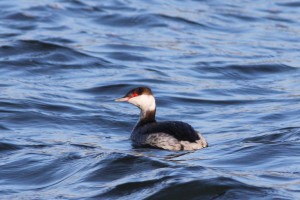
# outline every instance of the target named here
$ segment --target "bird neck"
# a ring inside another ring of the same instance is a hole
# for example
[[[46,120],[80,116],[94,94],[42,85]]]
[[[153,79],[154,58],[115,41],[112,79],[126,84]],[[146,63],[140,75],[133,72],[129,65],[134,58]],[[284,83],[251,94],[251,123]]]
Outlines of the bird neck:
[[[156,109],[152,110],[141,110],[140,114],[139,123],[143,123],[141,124],[146,123],[153,122],[157,121],[155,119]]]
[[[140,104],[139,109],[140,107],[140,117],[139,121],[145,123],[150,122],[154,122],[155,120],[156,108],[156,104],[154,96],[150,95],[147,95],[143,101],[143,104]]]

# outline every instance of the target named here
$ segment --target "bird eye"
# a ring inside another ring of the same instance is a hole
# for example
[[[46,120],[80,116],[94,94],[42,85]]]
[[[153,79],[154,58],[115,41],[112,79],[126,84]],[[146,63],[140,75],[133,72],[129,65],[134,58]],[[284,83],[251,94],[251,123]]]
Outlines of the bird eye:
[[[135,97],[139,95],[135,92],[134,94],[133,92],[133,97]]]

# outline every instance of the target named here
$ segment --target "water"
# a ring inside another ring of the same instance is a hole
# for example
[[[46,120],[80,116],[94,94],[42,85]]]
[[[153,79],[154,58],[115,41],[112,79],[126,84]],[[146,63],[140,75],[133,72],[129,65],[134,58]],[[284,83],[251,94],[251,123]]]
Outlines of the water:
[[[0,193],[1,199],[300,199],[300,119],[300,55],[300,3],[291,0],[261,1],[190,1],[153,1],[120,0],[110,1],[49,1],[32,1],[0,1],[0,8],[0,117]],[[138,110],[130,105],[112,101],[123,95],[130,89],[141,84],[151,87],[157,99],[157,120],[182,120],[191,124],[205,136],[210,144],[209,148],[193,152],[173,152],[154,149],[132,148],[129,138],[130,132],[138,117]]]

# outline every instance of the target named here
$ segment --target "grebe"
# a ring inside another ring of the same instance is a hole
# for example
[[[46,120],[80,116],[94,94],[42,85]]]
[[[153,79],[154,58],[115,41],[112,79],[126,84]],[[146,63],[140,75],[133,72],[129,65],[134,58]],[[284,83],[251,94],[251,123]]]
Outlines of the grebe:
[[[204,148],[208,146],[208,145],[205,139],[201,134],[197,132],[188,124],[183,122],[177,121],[172,121],[158,122],[155,120],[156,106],[155,99],[150,88],[146,87],[139,87],[129,91],[124,97],[114,100],[120,102],[128,102],[136,106],[140,109],[140,117],[132,132],[130,137],[132,141],[134,146],[146,146],[164,149],[169,150],[194,150]]]

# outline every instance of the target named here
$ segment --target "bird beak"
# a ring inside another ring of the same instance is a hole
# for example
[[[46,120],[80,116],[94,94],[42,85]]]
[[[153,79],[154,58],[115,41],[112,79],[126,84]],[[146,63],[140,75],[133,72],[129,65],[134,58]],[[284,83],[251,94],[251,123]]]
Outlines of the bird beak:
[[[129,99],[129,97],[121,97],[123,98],[119,98],[114,101],[118,102],[127,102]]]

